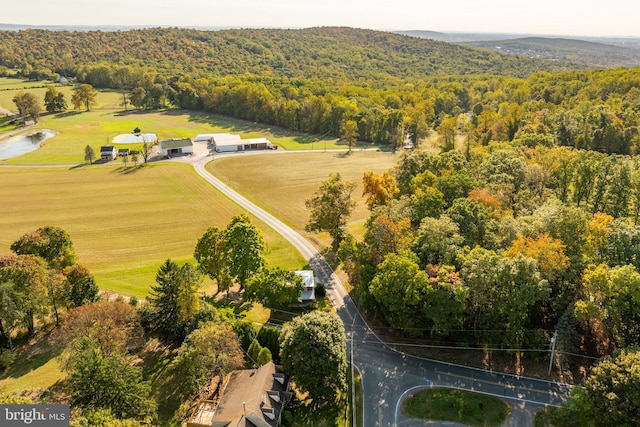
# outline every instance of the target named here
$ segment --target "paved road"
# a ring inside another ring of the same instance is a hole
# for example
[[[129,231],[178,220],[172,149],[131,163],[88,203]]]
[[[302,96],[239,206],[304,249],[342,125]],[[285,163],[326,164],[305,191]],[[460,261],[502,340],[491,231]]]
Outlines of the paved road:
[[[451,387],[491,394],[503,398],[512,403],[512,416],[505,426],[523,426],[532,425],[531,412],[547,405],[562,405],[568,398],[569,387],[551,382],[497,373],[414,357],[395,351],[380,341],[367,325],[339,279],[318,251],[297,232],[267,212],[250,202],[206,171],[205,164],[212,159],[205,154],[192,157],[184,157],[175,160],[192,163],[197,173],[242,207],[266,223],[296,247],[307,260],[321,282],[326,284],[327,294],[344,324],[347,332],[348,352],[355,365],[362,375],[363,395],[364,426],[381,426],[454,425],[450,423],[438,423],[408,419],[402,416],[400,409],[402,400],[415,390],[433,387]]]

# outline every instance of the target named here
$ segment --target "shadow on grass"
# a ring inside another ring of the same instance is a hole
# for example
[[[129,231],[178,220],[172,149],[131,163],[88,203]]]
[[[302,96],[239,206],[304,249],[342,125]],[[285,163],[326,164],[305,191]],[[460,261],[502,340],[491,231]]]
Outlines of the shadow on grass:
[[[142,168],[144,167],[144,164],[139,164],[137,165],[133,165],[121,166],[114,169],[113,172],[118,173],[122,175],[128,175],[133,174],[137,172]]]
[[[216,308],[221,309],[229,309],[237,316],[245,314],[254,306],[251,302],[241,300],[235,296],[236,292],[231,292],[228,296],[226,291],[222,297],[218,299],[212,298],[205,299],[210,303]]]
[[[139,355],[142,360],[142,366],[144,378],[151,383],[152,390],[152,394],[158,405],[158,416],[163,425],[169,425],[171,420],[181,415],[176,413],[183,403],[189,400],[191,392],[185,386],[184,379],[179,376],[172,364],[180,344],[171,343],[167,344],[161,342],[157,339],[151,339]]]
[[[82,114],[82,113],[83,112],[74,110],[75,111],[69,111],[58,113],[56,113],[54,117],[57,119],[61,119],[76,116]]]
[[[115,116],[124,117],[128,116],[143,115],[151,113],[161,113],[166,111],[168,110],[162,109],[136,109],[132,110],[124,110],[114,113]]]
[[[310,401],[299,401],[294,403],[292,409],[294,420],[294,426],[299,427],[324,427],[345,426],[345,403],[337,404],[321,408],[317,408],[312,405]]]
[[[49,351],[33,355],[28,357],[18,354],[16,360],[10,367],[0,374],[0,380],[10,378],[19,378],[41,367],[62,353],[62,349],[55,346]]]

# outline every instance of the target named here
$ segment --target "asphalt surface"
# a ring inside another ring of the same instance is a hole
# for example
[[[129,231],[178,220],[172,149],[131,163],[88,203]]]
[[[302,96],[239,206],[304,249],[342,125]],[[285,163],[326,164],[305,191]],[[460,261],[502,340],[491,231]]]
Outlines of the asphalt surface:
[[[438,422],[410,419],[403,416],[401,408],[403,400],[412,393],[420,389],[436,387],[456,388],[488,394],[502,398],[511,405],[511,415],[504,426],[533,426],[533,413],[547,405],[562,406],[569,397],[570,386],[541,380],[504,374],[410,356],[394,350],[382,342],[367,325],[339,279],[319,252],[297,232],[267,212],[250,202],[221,181],[206,171],[205,166],[211,159],[207,154],[194,155],[173,160],[191,163],[198,174],[242,207],[266,223],[296,247],[309,263],[321,283],[326,284],[327,294],[344,324],[347,335],[348,357],[361,374],[363,394],[363,426],[456,426],[449,422]]]

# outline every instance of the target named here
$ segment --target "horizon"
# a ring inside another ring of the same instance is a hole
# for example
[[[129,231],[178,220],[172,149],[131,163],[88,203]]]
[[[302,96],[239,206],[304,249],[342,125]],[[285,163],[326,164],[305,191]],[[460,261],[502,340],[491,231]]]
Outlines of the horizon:
[[[540,0],[534,4],[514,4],[508,0],[488,0],[483,2],[460,0],[453,5],[427,4],[414,0],[399,0],[392,5],[376,0],[372,2],[328,0],[322,3],[301,4],[292,0],[275,0],[267,4],[256,0],[238,0],[232,3],[201,0],[166,0],[162,4],[148,0],[111,0],[107,2],[95,1],[88,4],[80,0],[60,0],[53,5],[43,0],[33,0],[27,4],[8,3],[3,8],[2,24],[29,27],[130,27],[139,28],[158,27],[203,28],[288,28],[292,29],[339,26],[384,31],[431,31],[444,33],[481,34],[518,34],[560,36],[640,38],[640,28],[636,21],[640,11],[640,4],[613,5],[593,0],[586,0],[579,3],[571,1],[563,3],[552,0]]]
[[[147,24],[126,25],[122,24],[97,24],[93,25],[83,24],[33,24],[0,22],[0,31],[4,27],[20,27],[15,30],[32,29],[42,29],[54,31],[122,31],[157,28],[171,28],[190,29],[202,31],[219,31],[231,29],[252,29],[256,30],[265,29],[300,30],[310,28],[335,27],[341,27],[375,31],[398,33],[411,32],[422,32],[437,33],[447,35],[465,35],[512,36],[558,38],[608,39],[636,39],[640,40],[640,36],[631,35],[605,34],[600,35],[578,34],[543,33],[521,32],[453,30],[441,30],[406,28],[379,29],[342,25],[321,25],[302,27],[280,26],[203,26]]]

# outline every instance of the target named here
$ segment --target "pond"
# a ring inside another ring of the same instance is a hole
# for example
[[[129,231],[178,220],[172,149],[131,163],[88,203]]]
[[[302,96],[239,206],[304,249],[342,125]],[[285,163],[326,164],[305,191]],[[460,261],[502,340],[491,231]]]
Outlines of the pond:
[[[39,148],[41,143],[47,139],[58,135],[58,133],[50,130],[37,130],[25,135],[14,136],[0,141],[0,160],[2,160],[17,157],[35,150]]]

